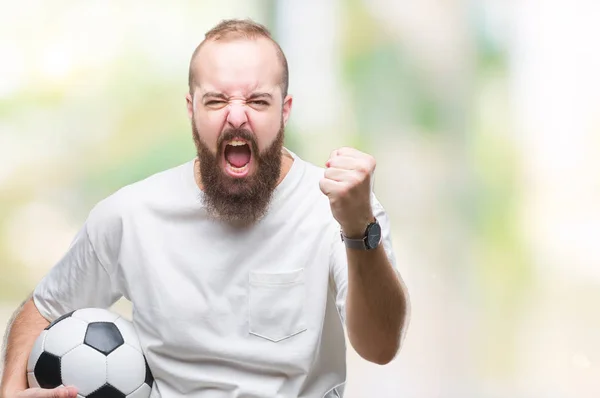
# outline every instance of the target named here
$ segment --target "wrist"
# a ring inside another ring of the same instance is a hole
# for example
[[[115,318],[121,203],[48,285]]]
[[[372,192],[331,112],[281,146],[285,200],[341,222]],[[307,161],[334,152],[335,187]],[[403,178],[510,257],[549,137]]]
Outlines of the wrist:
[[[344,236],[351,239],[359,239],[364,237],[367,228],[369,224],[375,221],[375,218],[373,214],[369,214],[364,216],[355,218],[352,222],[347,224],[341,225],[341,229]]]

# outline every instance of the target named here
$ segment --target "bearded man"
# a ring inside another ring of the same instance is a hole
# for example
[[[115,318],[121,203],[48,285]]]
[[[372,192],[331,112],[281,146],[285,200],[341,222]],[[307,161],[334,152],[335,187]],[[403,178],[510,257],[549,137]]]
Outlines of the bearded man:
[[[210,30],[191,57],[186,103],[198,156],[186,163],[124,187],[95,205],[64,257],[54,265],[17,312],[9,331],[2,390],[2,397],[77,397],[75,386],[46,389],[27,389],[26,365],[29,352],[42,329],[63,314],[85,307],[108,308],[123,296],[133,304],[132,319],[154,379],[152,397],[342,397],[346,380],[346,346],[344,326],[353,349],[364,359],[381,365],[389,362],[398,354],[409,319],[408,295],[397,268],[391,242],[389,218],[370,188],[376,160],[371,156],[349,147],[335,149],[323,168],[310,164],[284,146],[284,129],[292,109],[292,98],[288,93],[288,66],[283,52],[265,27],[250,20],[225,20]]]

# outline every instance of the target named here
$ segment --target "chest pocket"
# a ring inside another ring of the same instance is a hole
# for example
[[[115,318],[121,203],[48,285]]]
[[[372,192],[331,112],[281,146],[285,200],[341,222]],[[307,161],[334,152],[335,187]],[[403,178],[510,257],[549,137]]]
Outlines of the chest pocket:
[[[249,333],[274,342],[278,342],[291,337],[307,330],[305,318],[305,310],[306,292],[303,268],[291,271],[279,273],[250,272],[249,279]]]

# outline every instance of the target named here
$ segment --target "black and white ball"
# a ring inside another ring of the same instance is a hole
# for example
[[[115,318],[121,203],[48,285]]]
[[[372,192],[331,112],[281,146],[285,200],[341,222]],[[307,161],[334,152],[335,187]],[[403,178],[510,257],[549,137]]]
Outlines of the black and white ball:
[[[119,315],[108,310],[96,308],[85,308],[63,315],[45,328],[37,339],[30,354],[27,367],[27,379],[30,387],[52,388],[70,385],[77,387],[79,397],[101,398],[105,397],[116,398],[146,398],[150,396],[153,381],[153,377],[144,356],[136,333],[132,323]]]

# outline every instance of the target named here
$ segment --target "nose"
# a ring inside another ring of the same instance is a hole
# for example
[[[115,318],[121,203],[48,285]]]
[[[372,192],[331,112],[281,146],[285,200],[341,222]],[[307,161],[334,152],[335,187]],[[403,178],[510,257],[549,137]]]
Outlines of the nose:
[[[228,108],[227,123],[232,127],[237,129],[243,127],[248,121],[245,104],[241,103],[229,103]]]

